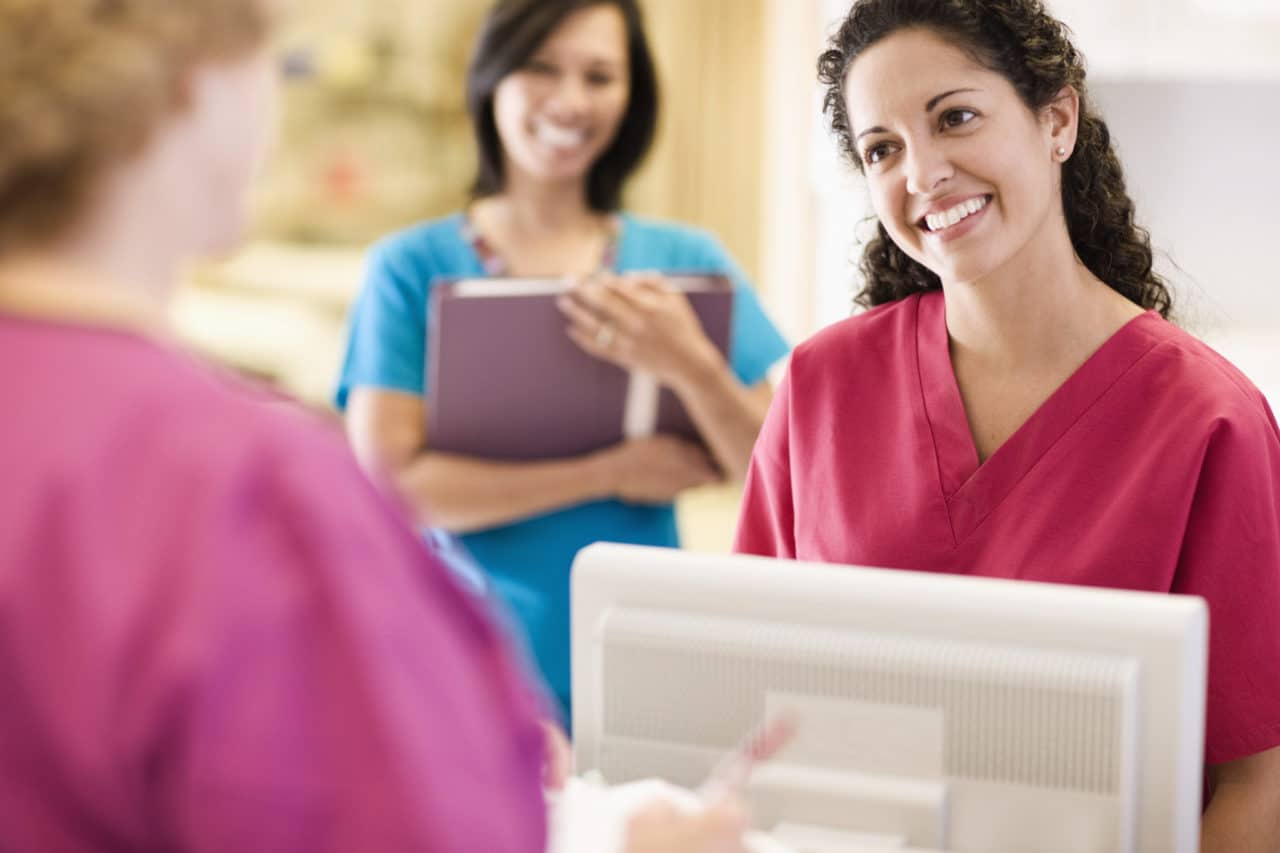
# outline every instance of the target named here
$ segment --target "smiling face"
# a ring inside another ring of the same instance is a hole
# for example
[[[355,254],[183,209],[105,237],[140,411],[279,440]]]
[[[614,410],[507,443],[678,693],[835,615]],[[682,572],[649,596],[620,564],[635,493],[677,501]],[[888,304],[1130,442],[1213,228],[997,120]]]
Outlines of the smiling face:
[[[554,182],[585,181],[593,164],[611,145],[627,109],[630,91],[626,20],[620,10],[613,4],[598,4],[569,14],[521,68],[504,77],[494,92],[494,116],[509,172],[513,168],[535,179]]]
[[[867,179],[874,209],[890,237],[906,254],[948,282],[974,281],[998,270],[1051,235],[1055,226],[1065,232],[1060,197],[1057,147],[1070,142],[1074,112],[1054,108],[1035,113],[1027,107],[1006,77],[987,69],[950,42],[928,30],[910,29],[896,32],[871,46],[853,62],[846,76],[846,107],[857,156]]]

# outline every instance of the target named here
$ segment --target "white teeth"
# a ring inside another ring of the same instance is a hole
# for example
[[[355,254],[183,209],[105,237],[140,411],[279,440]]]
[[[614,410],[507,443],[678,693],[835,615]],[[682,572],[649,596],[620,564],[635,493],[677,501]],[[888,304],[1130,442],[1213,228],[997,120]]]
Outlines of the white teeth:
[[[943,212],[926,215],[925,220],[927,226],[930,231],[936,231],[953,226],[960,221],[985,207],[988,199],[984,196],[962,202]]]
[[[535,132],[539,140],[548,145],[560,148],[569,148],[581,145],[585,142],[587,134],[584,130],[567,128],[547,122],[540,122],[535,125]]]

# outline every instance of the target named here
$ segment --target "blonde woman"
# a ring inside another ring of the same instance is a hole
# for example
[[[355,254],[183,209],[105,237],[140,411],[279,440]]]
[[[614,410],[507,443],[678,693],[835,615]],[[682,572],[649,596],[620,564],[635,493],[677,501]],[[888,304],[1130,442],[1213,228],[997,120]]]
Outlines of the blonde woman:
[[[0,392],[9,403],[0,422],[0,618],[0,849],[19,851],[471,851],[533,853],[543,850],[542,738],[527,691],[494,631],[358,469],[340,435],[292,410],[262,406],[250,392],[185,355],[164,333],[164,306],[183,259],[228,246],[241,233],[243,196],[272,116],[273,70],[263,50],[270,22],[262,0],[0,0]],[[631,850],[737,850],[741,819],[729,806],[696,817],[650,816],[636,827]]]

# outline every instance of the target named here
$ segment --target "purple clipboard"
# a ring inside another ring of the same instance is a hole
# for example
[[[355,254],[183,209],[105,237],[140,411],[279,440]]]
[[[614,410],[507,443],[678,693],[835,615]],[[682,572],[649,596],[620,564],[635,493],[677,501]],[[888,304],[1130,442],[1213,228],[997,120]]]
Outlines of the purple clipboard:
[[[501,460],[530,460],[576,456],[618,443],[625,437],[654,432],[673,433],[698,442],[697,430],[673,392],[583,352],[566,334],[568,322],[555,302],[570,286],[561,278],[477,278],[439,281],[430,290],[427,359],[428,445],[436,451]],[[723,275],[667,275],[667,282],[686,294],[710,341],[728,358],[733,304],[733,284]]]

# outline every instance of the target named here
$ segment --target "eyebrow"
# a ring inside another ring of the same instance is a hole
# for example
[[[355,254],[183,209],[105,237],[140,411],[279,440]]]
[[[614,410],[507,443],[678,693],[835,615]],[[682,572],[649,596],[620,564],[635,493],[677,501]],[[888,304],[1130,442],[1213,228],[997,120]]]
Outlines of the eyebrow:
[[[946,98],[959,93],[974,92],[979,90],[971,88],[962,88],[952,90],[936,95],[927,102],[925,106],[925,113],[932,112],[939,103]],[[868,134],[888,132],[885,128],[880,126],[876,126],[864,130],[856,135],[855,142]]]
[[[952,95],[960,93],[974,92],[978,90],[971,88],[961,88],[959,89],[951,90],[935,96],[926,103],[925,108],[925,112],[932,112],[939,102]]]

